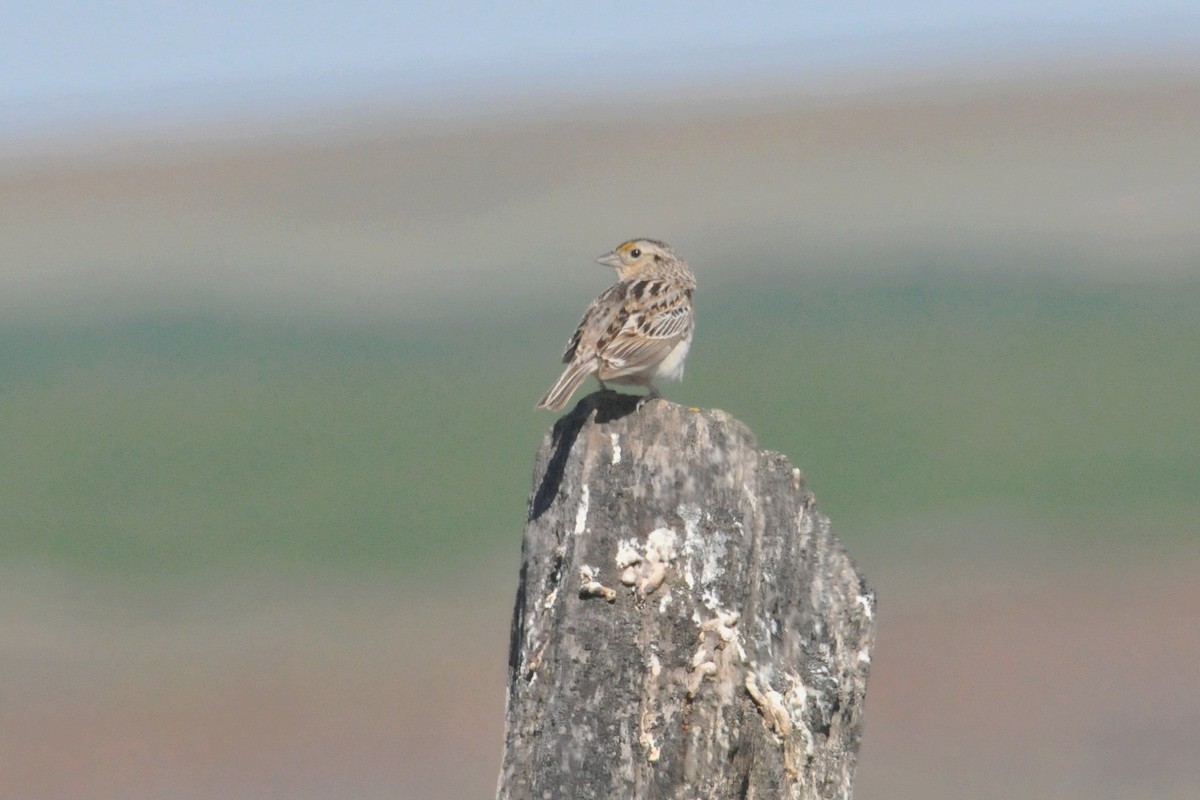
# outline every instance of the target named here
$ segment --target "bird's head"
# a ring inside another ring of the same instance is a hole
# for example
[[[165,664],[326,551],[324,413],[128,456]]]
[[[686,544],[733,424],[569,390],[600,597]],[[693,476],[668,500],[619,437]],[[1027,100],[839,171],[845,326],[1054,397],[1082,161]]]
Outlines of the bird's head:
[[[622,281],[636,276],[655,267],[677,259],[676,255],[666,243],[652,239],[640,238],[624,242],[613,250],[597,259],[598,263],[614,268]]]

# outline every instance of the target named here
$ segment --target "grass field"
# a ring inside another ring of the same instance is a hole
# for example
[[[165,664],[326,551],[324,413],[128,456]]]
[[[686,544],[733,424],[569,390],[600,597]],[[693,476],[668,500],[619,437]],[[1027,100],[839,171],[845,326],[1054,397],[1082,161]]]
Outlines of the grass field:
[[[5,331],[0,353],[0,427],[6,446],[0,454],[0,557],[136,573],[231,567],[253,559],[419,572],[470,565],[516,551],[534,450],[553,418],[532,411],[532,401],[556,373],[558,350],[578,310],[558,306],[465,326],[310,323],[202,317],[137,320],[51,329],[28,325]],[[751,425],[765,447],[783,451],[804,468],[823,506],[855,549],[896,545],[873,540],[926,519],[1005,514],[1042,534],[1063,522],[1062,537],[1124,536],[1128,519],[1152,520],[1166,540],[1188,535],[1200,476],[1200,376],[1195,357],[1200,335],[1200,285],[1114,285],[1095,282],[925,276],[885,281],[821,279],[754,282],[700,295],[698,338],[684,384],[664,387],[677,402],[725,408]]]

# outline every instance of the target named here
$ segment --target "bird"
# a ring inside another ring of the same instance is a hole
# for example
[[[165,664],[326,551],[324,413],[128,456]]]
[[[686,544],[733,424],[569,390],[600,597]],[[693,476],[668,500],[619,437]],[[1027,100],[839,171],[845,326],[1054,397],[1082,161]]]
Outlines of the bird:
[[[616,270],[617,282],[592,301],[568,342],[562,360],[568,366],[534,408],[560,411],[587,377],[595,374],[603,391],[609,383],[644,385],[649,393],[638,403],[661,396],[653,380],[680,380],[693,336],[693,297],[696,281],[686,262],[667,244],[653,238],[630,239],[595,261]]]

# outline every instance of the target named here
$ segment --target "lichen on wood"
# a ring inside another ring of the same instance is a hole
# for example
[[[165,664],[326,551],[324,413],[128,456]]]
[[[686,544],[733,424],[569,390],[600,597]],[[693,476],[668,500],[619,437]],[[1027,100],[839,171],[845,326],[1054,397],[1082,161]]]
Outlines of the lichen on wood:
[[[555,425],[537,456],[510,647],[507,726],[498,797],[504,800],[532,798],[849,798],[862,728],[862,712],[874,633],[874,596],[816,507],[799,471],[778,453],[760,452],[748,428],[722,411],[690,409],[658,399],[637,406],[637,398],[603,391],[589,396]]]

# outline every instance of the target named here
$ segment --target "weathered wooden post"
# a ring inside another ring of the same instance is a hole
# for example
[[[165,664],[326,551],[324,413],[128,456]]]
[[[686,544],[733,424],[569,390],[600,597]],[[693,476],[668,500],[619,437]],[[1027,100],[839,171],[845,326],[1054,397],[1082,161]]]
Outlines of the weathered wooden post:
[[[506,739],[498,793],[500,800],[535,798],[849,798],[862,728],[862,712],[874,632],[874,598],[805,488],[801,474],[779,453],[759,452],[750,430],[721,410],[693,410],[658,399],[635,410],[636,397],[597,392],[557,423],[538,454],[511,637]]]

